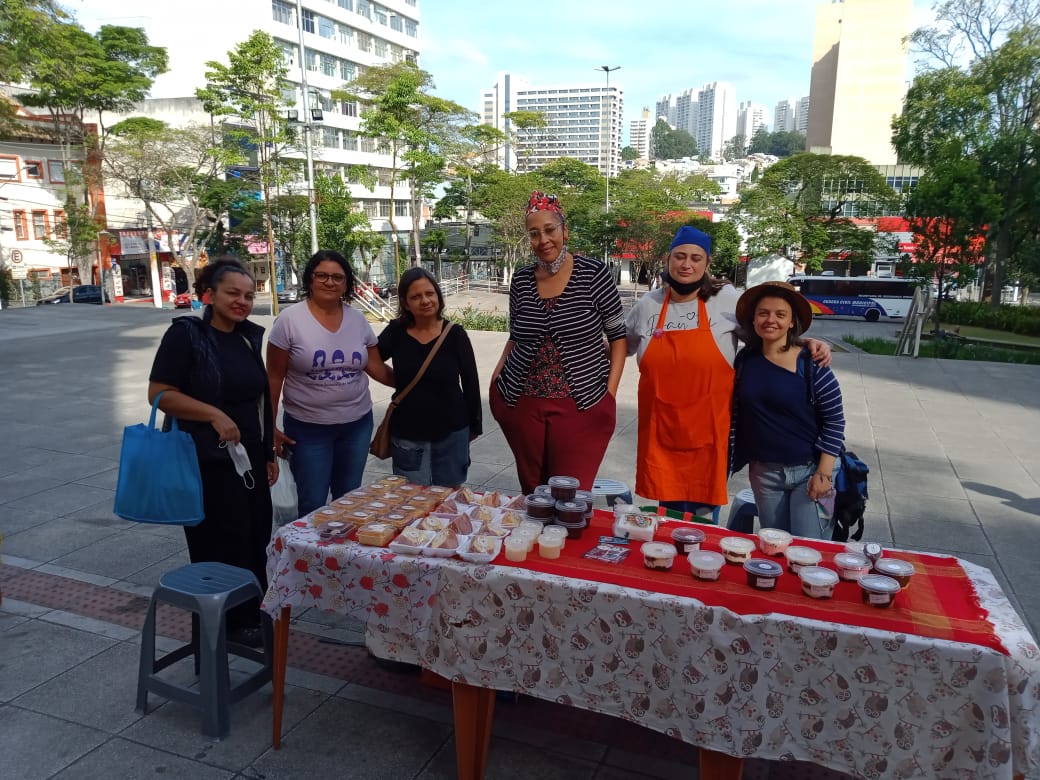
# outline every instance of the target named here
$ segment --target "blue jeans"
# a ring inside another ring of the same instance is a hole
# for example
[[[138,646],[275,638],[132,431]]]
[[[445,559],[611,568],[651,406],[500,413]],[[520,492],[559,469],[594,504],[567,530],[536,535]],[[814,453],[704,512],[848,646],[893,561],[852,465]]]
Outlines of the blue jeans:
[[[410,440],[391,436],[391,449],[394,474],[403,476],[413,483],[423,485],[439,485],[449,487],[461,486],[466,480],[470,463],[469,430],[467,426],[435,442]]]
[[[833,532],[833,516],[829,516],[807,493],[807,483],[817,468],[814,462],[798,465],[787,465],[754,461],[749,464],[749,478],[754,495],[761,528],[777,528],[788,531],[794,535],[814,539],[831,540]]]
[[[295,440],[291,464],[297,487],[299,512],[302,516],[326,504],[330,490],[336,498],[360,486],[368,456],[373,430],[373,416],[371,410],[360,418],[351,422],[328,425],[303,422],[294,418],[288,413],[283,413],[283,431],[289,438]]]

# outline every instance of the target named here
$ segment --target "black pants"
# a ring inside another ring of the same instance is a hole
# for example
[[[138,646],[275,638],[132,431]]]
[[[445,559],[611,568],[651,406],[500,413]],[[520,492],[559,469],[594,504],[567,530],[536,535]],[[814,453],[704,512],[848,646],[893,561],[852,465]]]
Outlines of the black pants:
[[[271,538],[272,524],[272,503],[267,477],[265,452],[261,444],[246,446],[253,468],[254,488],[248,489],[229,458],[200,463],[205,519],[198,525],[184,528],[191,562],[219,562],[247,569],[257,577],[263,590],[267,589],[266,566],[266,548]],[[259,601],[250,601],[228,612],[228,628],[241,628],[258,625],[260,619]]]

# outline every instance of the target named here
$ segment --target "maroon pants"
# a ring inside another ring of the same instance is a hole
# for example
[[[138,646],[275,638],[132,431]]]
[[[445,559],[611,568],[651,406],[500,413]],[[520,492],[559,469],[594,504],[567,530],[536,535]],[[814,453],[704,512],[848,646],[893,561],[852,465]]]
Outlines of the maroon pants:
[[[522,395],[514,408],[507,405],[495,383],[491,387],[489,400],[492,414],[501,427],[514,456],[519,481],[524,494],[530,494],[538,484],[545,484],[550,476],[571,476],[577,478],[582,489],[591,489],[616,424],[616,400],[608,393],[590,409],[581,412],[572,398],[550,399]]]

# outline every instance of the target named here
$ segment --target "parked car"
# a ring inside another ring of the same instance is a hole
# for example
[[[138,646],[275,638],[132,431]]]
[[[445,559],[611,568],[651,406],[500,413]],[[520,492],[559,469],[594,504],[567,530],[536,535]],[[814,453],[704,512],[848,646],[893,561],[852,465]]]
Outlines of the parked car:
[[[36,305],[67,303],[88,303],[101,305],[102,301],[102,288],[97,285],[78,285],[73,287],[62,287],[53,293],[38,300]],[[104,297],[106,302],[111,302],[107,292]]]
[[[284,288],[278,292],[277,295],[278,302],[283,304],[294,303],[299,300],[299,293],[297,288]]]
[[[185,308],[189,309],[192,308],[192,297],[191,293],[186,292],[177,295],[174,300],[174,307],[177,309]]]
[[[389,299],[391,293],[389,289],[382,289],[375,283],[358,281],[355,286],[355,293],[360,296],[370,293],[383,299]]]

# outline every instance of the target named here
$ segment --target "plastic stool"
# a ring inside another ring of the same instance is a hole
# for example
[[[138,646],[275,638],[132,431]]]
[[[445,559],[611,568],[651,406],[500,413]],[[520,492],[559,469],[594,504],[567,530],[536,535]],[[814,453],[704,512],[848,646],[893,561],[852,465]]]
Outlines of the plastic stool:
[[[628,486],[624,483],[617,480],[602,478],[595,478],[591,492],[595,496],[600,496],[604,497],[608,508],[612,508],[619,498],[623,504],[631,504],[633,501],[632,494]]]
[[[727,529],[749,534],[753,534],[757,509],[752,489],[743,489],[737,493],[732,502],[727,522]]]
[[[263,623],[264,650],[260,651],[226,640],[226,612],[234,607],[264,595],[257,579],[250,571],[222,563],[204,562],[181,567],[163,575],[151,598],[142,634],[136,710],[147,715],[147,698],[149,692],[199,708],[203,714],[202,734],[218,739],[226,737],[230,729],[230,705],[272,681],[273,657],[273,628],[268,620]],[[156,607],[162,602],[193,612],[192,641],[157,660],[155,656]],[[196,672],[200,677],[198,690],[174,684],[156,676],[158,672],[190,655],[194,656]],[[228,663],[228,653],[262,663],[261,669],[231,688]]]

